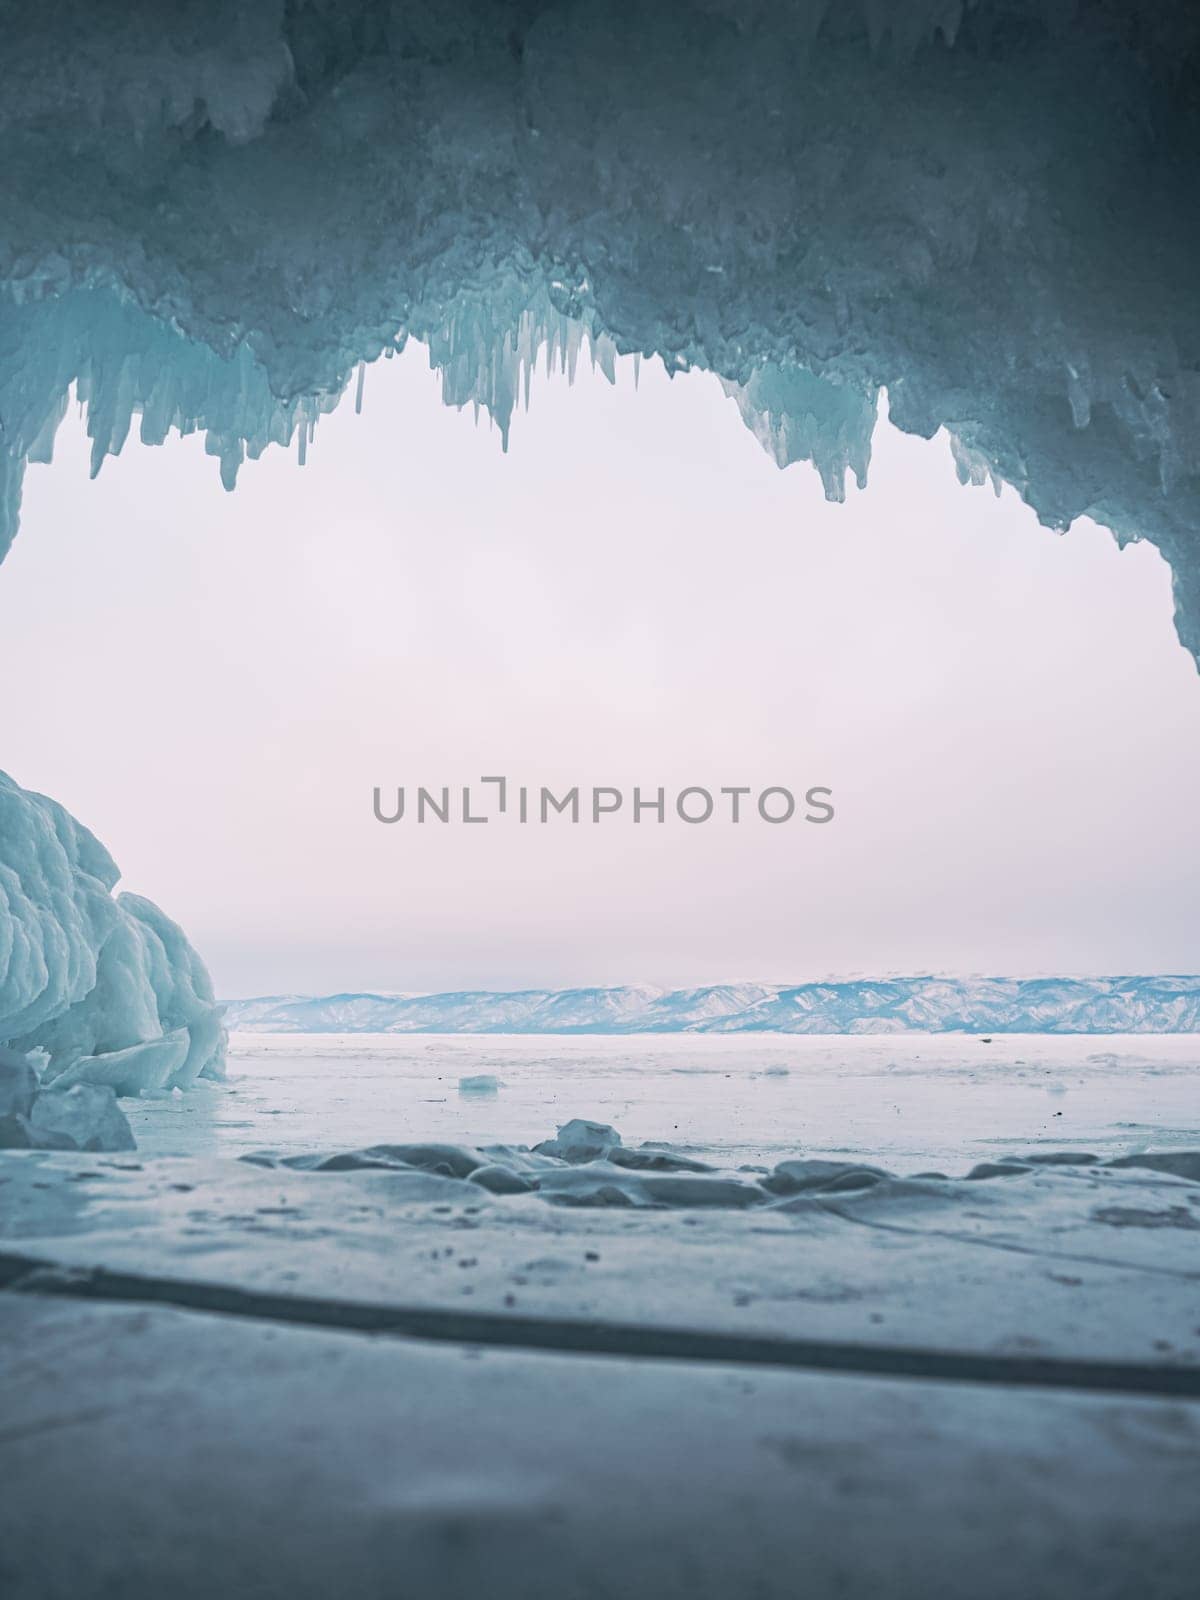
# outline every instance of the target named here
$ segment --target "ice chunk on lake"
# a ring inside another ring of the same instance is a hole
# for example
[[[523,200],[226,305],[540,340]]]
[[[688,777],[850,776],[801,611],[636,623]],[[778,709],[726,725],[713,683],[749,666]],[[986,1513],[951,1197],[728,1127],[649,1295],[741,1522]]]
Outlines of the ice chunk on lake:
[[[25,1057],[0,1047],[0,1148],[20,1147],[27,1142],[23,1135],[24,1121],[30,1111],[39,1086],[37,1074],[32,1065]]]
[[[117,1103],[116,1095],[112,1088],[97,1084],[78,1083],[66,1090],[50,1089],[37,1094],[28,1120],[35,1147],[87,1151],[121,1151],[137,1148],[128,1122]]]
[[[532,1192],[537,1186],[535,1182],[515,1171],[509,1166],[497,1161],[478,1168],[470,1174],[470,1182],[492,1193],[506,1195]]]
[[[865,1189],[891,1176],[878,1167],[861,1164],[819,1159],[789,1159],[777,1164],[763,1186],[777,1195],[788,1195],[811,1191],[827,1192]]]
[[[620,1134],[609,1125],[575,1117],[559,1127],[556,1138],[544,1141],[533,1148],[538,1153],[557,1157],[571,1163],[580,1163],[601,1159],[622,1143]]]

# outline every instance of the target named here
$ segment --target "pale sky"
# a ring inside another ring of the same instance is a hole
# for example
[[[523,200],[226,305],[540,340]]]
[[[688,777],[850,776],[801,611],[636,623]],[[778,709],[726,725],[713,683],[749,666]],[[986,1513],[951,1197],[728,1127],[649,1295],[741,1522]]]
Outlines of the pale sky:
[[[21,535],[0,572],[0,767],[64,802],[109,845],[132,887],[178,918],[209,963],[222,998],[271,992],[701,982],[936,970],[998,973],[1200,971],[1200,677],[1172,633],[1168,569],[1148,546],[1119,552],[1107,532],[1083,523],[1062,538],[1040,528],[1014,494],[959,488],[947,444],[878,431],[869,490],[828,506],[810,467],[775,468],[711,378],[643,367],[639,393],[625,364],[615,390],[585,368],[574,387],[542,381],[504,456],[494,431],[442,406],[422,349],[368,372],[364,415],[347,405],[320,426],[305,468],[279,450],[247,468],[230,496],[198,439],[127,449],[89,484],[85,440],[75,416],[64,425],[54,466],[29,470]],[[372,818],[372,787],[459,784],[499,771],[534,785],[829,785],[838,813],[829,826],[382,826]]]

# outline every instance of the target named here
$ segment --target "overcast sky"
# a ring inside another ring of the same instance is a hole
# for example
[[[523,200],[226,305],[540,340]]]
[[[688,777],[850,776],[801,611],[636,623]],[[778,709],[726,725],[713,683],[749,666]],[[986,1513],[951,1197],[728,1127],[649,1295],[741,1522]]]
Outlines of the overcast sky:
[[[1172,634],[1168,570],[1157,555],[1083,523],[1063,538],[1041,529],[1013,494],[959,488],[946,445],[879,430],[868,491],[830,507],[811,468],[775,469],[711,378],[644,367],[637,394],[626,366],[615,390],[585,368],[574,387],[542,381],[504,456],[494,431],[442,406],[422,349],[368,372],[364,415],[347,405],[320,426],[305,467],[278,450],[247,468],[230,496],[196,438],[149,450],[133,443],[90,484],[82,428],[71,416],[52,465],[29,471],[21,535],[0,574],[0,764],[21,783],[59,797],[110,846],[130,887],[158,901],[193,936],[225,997],[271,992],[802,979],[858,972],[1200,971],[1200,678]],[[382,826],[372,818],[372,787],[462,784],[489,772],[534,785],[828,785],[838,811],[831,825]]]

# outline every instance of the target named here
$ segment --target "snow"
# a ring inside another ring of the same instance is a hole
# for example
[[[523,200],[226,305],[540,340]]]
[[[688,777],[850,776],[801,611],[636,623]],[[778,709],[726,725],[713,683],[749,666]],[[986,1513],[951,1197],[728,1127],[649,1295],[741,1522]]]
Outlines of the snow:
[[[789,1034],[951,1032],[1003,1034],[1066,1033],[1200,1032],[1200,976],[1130,976],[1029,978],[930,976],[815,982],[796,985],[740,984],[667,991],[646,986],[507,992],[469,991],[436,994],[281,996],[232,1001],[225,1009],[228,1026],[247,1032],[592,1034],[784,1032]]]
[[[65,1091],[78,1084],[106,1085],[121,1094],[189,1085],[202,1074],[213,1078],[223,1070],[225,1035],[207,971],[177,925],[148,900],[128,893],[113,895],[120,870],[93,835],[56,802],[23,789],[0,772],[0,1045],[41,1062],[43,1087]]]

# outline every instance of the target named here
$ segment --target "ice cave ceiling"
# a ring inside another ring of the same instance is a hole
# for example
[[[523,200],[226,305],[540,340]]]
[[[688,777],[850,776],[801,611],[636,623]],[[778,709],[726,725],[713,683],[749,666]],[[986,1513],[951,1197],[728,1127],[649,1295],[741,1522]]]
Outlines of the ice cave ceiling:
[[[428,343],[448,401],[485,407],[505,434],[535,358],[634,352],[716,372],[778,461],[812,460],[835,498],[848,471],[864,480],[880,388],[902,429],[952,433],[960,476],[1011,482],[1054,528],[1086,512],[1125,538],[1150,538],[1172,563],[1182,641],[1200,656],[1200,350],[1196,185],[1200,6],[1122,0],[666,0],[645,6],[485,0],[44,0],[0,0],[0,552],[16,531],[23,463],[46,457],[72,382],[87,406],[96,462],[123,445],[133,420],[151,444],[174,428],[202,430],[230,485],[244,456],[307,436],[359,366],[413,336]]]

